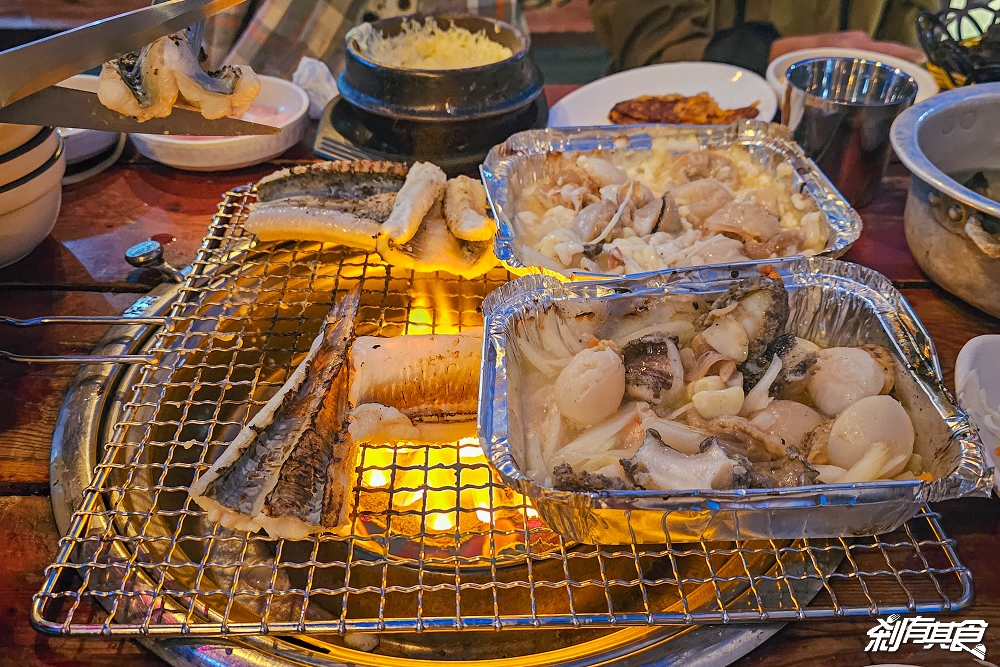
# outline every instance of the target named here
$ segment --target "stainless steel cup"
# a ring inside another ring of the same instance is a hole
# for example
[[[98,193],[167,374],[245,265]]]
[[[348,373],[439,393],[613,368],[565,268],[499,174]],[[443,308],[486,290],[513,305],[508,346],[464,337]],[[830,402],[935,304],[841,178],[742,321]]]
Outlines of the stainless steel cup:
[[[882,176],[891,151],[890,130],[895,117],[913,103],[917,90],[916,80],[902,71],[874,61],[857,58],[836,57],[811,59],[796,63],[787,70],[787,84],[782,109],[782,122],[790,128],[794,139],[824,172],[852,206],[859,208],[871,202]]]

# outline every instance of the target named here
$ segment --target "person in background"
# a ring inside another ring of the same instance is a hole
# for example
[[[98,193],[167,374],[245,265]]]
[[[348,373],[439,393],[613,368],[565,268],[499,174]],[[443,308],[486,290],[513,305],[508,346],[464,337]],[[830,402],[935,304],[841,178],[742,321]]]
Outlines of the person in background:
[[[941,0],[589,0],[590,11],[599,40],[613,56],[608,73],[660,62],[701,60],[730,63],[763,74],[769,62],[780,55],[800,49],[820,47],[839,47],[869,50],[918,62],[924,59],[924,53],[916,46],[916,17],[921,10],[936,11],[941,8]]]

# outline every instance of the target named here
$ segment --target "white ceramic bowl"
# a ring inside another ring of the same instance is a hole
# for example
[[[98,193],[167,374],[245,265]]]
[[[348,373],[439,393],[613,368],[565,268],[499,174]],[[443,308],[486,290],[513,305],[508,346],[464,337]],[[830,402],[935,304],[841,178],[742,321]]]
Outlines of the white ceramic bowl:
[[[293,83],[272,76],[261,76],[261,91],[250,110],[242,118],[246,120],[276,126],[282,129],[281,134],[231,137],[196,137],[136,134],[130,135],[138,151],[149,159],[183,170],[194,171],[220,171],[240,168],[260,163],[281,154],[301,139],[308,122],[307,114],[309,103],[306,93]]]
[[[882,63],[900,70],[914,78],[918,85],[915,103],[919,103],[937,93],[939,88],[932,75],[924,67],[906,60],[866,50],[830,47],[806,49],[790,52],[773,60],[769,65],[766,72],[766,79],[777,95],[780,104],[783,99],[786,82],[785,77],[788,69],[795,63],[812,58],[839,57],[859,58]]]
[[[13,182],[33,172],[47,162],[53,155],[60,144],[59,134],[50,128],[44,128],[27,142],[7,153],[0,156],[0,187]]]
[[[676,62],[651,65],[629,70],[599,79],[568,94],[551,108],[549,115],[548,127],[564,127],[610,125],[608,114],[616,103],[644,95],[682,94],[688,97],[706,91],[724,109],[740,108],[758,102],[758,120],[771,121],[777,109],[775,94],[765,80],[755,73],[732,65],[708,62]]]
[[[20,260],[38,246],[52,230],[58,216],[62,195],[61,179],[65,171],[66,163],[61,139],[57,138],[57,149],[47,162],[33,172],[11,183],[0,187],[0,268]]]
[[[72,165],[87,160],[109,149],[119,141],[120,133],[85,129],[69,128],[59,128],[59,132],[64,139],[67,164]],[[98,88],[99,76],[80,74],[60,82],[59,86],[96,93]]]
[[[42,126],[12,124],[0,123],[0,156],[22,145],[34,137],[42,130]]]

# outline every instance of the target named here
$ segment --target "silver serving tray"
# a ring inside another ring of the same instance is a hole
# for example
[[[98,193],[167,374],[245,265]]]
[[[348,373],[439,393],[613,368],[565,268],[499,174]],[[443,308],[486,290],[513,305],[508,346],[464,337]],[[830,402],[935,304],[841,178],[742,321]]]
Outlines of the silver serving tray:
[[[586,543],[662,543],[671,541],[734,540],[868,535],[891,531],[918,512],[923,503],[991,493],[992,475],[976,431],[943,384],[941,370],[932,341],[906,301],[885,277],[861,266],[818,257],[648,273],[625,278],[584,282],[564,282],[550,276],[535,274],[521,277],[495,290],[484,302],[485,331],[478,428],[485,454],[506,483],[530,499],[548,525],[568,539]],[[662,491],[609,491],[581,493],[554,490],[536,483],[519,467],[526,429],[519,389],[519,352],[509,342],[515,326],[534,326],[533,314],[558,301],[605,301],[612,314],[626,312],[635,300],[669,294],[688,294],[711,300],[740,279],[759,274],[764,265],[773,266],[788,288],[791,312],[786,330],[823,346],[882,344],[895,353],[897,379],[893,394],[908,410],[916,431],[915,451],[923,456],[933,480],[885,481],[777,489]]]
[[[862,228],[861,218],[814,163],[791,138],[788,127],[756,120],[741,120],[727,126],[657,125],[610,126],[533,130],[518,133],[491,150],[481,168],[481,174],[498,227],[494,243],[497,257],[509,271],[518,275],[552,272],[523,262],[520,255],[521,244],[514,219],[516,202],[524,187],[546,176],[546,155],[554,153],[606,151],[605,156],[623,152],[652,151],[652,139],[664,137],[676,142],[677,152],[711,148],[724,148],[734,145],[743,146],[762,167],[773,168],[787,159],[795,171],[793,178],[797,189],[814,200],[825,217],[831,232],[822,256],[839,257],[859,238]],[[598,275],[574,269],[566,273],[586,278]]]

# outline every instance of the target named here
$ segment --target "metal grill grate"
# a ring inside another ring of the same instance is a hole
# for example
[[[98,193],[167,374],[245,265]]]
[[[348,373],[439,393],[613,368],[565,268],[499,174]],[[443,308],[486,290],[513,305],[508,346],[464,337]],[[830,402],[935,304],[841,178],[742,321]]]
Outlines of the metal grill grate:
[[[243,189],[227,194],[165,324],[150,345],[155,361],[134,369],[130,389],[90,486],[32,608],[32,621],[40,631],[63,634],[178,635],[588,627],[773,620],[956,610],[972,603],[971,577],[929,510],[893,534],[854,540],[587,546],[567,544],[544,525],[527,501],[497,482],[479,448],[474,425],[444,433],[438,445],[370,444],[360,450],[354,488],[357,507],[348,536],[323,535],[297,543],[210,525],[186,491],[256,411],[277,391],[309,346],[332,302],[361,281],[364,292],[355,331],[360,335],[396,335],[455,331],[481,325],[479,310],[484,295],[508,278],[500,268],[476,281],[420,275],[386,266],[377,257],[314,243],[256,246],[240,225],[253,192]],[[89,602],[98,601],[110,614],[99,622],[86,612]]]

